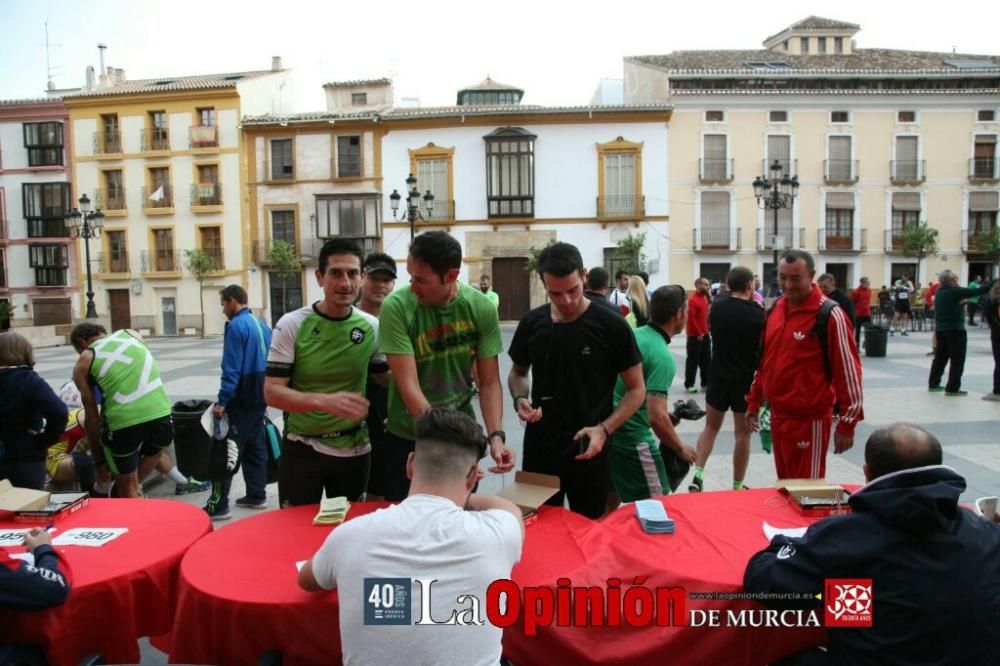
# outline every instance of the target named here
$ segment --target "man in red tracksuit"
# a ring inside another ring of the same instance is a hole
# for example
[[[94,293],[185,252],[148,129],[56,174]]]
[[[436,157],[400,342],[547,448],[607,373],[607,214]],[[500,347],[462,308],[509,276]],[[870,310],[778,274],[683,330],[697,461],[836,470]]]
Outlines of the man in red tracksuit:
[[[862,373],[860,360],[846,313],[837,306],[831,311],[827,321],[826,349],[822,348],[815,329],[821,305],[827,299],[813,282],[815,273],[813,257],[805,251],[791,250],[784,254],[779,264],[779,281],[783,295],[776,303],[767,320],[762,357],[747,399],[746,419],[750,430],[759,430],[757,414],[762,401],[771,407],[771,433],[778,479],[801,478],[824,479],[826,458],[831,432],[834,402],[839,403],[839,419],[835,436],[835,453],[843,453],[853,446],[855,426],[863,417]]]
[[[711,341],[708,315],[710,303],[709,289],[710,285],[708,278],[702,277],[695,281],[695,292],[688,301],[688,305],[686,329],[687,341],[685,371],[685,388],[688,393],[697,393],[696,377],[700,369],[700,378],[702,390],[707,390],[709,369],[711,365]]]

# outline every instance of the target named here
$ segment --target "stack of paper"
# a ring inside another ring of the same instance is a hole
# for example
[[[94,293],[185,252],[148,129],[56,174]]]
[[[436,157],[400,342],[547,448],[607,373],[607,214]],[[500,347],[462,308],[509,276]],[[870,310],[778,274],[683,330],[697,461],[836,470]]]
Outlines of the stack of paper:
[[[340,524],[345,518],[350,506],[350,504],[344,495],[339,497],[327,498],[321,501],[319,511],[313,520],[313,525],[333,525]]]
[[[636,509],[636,514],[642,527],[646,533],[657,534],[670,534],[674,533],[675,527],[675,523],[667,514],[662,503],[659,500],[651,499],[635,501]]]

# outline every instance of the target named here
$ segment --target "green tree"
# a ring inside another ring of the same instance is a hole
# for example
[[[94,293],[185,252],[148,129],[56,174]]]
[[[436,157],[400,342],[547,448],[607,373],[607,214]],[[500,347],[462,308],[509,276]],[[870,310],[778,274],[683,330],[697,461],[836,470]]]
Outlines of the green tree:
[[[213,255],[200,248],[190,250],[184,250],[185,260],[185,266],[198,281],[199,285],[199,298],[201,317],[201,337],[205,338],[205,316],[203,296],[203,289],[204,281],[209,274],[218,270]]]
[[[302,265],[296,253],[293,245],[283,240],[275,240],[267,252],[267,257],[271,266],[270,270],[281,278],[281,298],[280,311],[283,313],[287,311],[286,290],[286,282],[288,278],[298,275],[301,271]]]
[[[531,273],[537,272],[539,255],[544,248],[537,248],[534,246],[530,246],[529,249],[530,256],[525,265],[525,270]],[[556,239],[550,239],[546,246],[547,247],[555,243]]]
[[[630,233],[624,238],[617,242],[616,257],[617,270],[619,269],[627,271],[631,274],[645,269],[647,258],[643,251],[647,234],[643,232],[634,235]]]
[[[904,257],[916,258],[916,275],[912,276],[915,283],[920,283],[920,273],[921,263],[925,257],[937,255],[939,250],[938,241],[939,231],[925,223],[924,223],[905,227],[902,232],[902,253]]]

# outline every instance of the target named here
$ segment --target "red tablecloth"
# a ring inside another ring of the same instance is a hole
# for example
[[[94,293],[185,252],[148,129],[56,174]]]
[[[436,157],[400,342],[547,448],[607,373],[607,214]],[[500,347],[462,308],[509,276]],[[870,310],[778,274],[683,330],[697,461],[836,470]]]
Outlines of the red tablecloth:
[[[330,530],[310,525],[315,505],[265,513],[221,529],[192,546],[183,560],[171,663],[245,664],[254,662],[267,650],[280,649],[285,664],[339,664],[340,650],[337,592],[307,593],[298,589],[295,562],[311,558]],[[622,578],[624,591],[637,576],[646,576],[645,586],[684,587],[687,592],[736,592],[742,589],[742,575],[749,557],[767,544],[761,528],[763,519],[778,527],[802,526],[813,522],[800,516],[773,489],[676,495],[665,499],[668,512],[677,522],[676,535],[647,535],[641,531],[630,504],[598,523],[559,508],[543,507],[528,529],[521,561],[511,573],[517,585],[555,587],[557,578],[568,577],[574,586],[606,586],[607,578]],[[504,630],[504,653],[519,665],[552,663],[635,664],[763,664],[824,640],[823,630],[775,628],[617,627],[539,627],[535,636],[526,636],[520,623]],[[756,604],[742,601],[687,600],[687,609],[761,609]],[[348,520],[385,505],[353,504]]]
[[[101,547],[68,546],[56,548],[68,565],[72,586],[67,603],[39,613],[3,613],[0,625],[0,643],[44,644],[49,661],[54,665],[75,664],[84,655],[100,652],[111,663],[138,663],[140,655],[136,639],[169,631],[173,622],[179,566],[184,554],[191,544],[212,530],[207,514],[196,507],[182,502],[150,499],[91,499],[88,506],[57,522],[55,536],[74,527],[126,527],[129,531]],[[23,528],[27,525],[0,521],[0,528]]]

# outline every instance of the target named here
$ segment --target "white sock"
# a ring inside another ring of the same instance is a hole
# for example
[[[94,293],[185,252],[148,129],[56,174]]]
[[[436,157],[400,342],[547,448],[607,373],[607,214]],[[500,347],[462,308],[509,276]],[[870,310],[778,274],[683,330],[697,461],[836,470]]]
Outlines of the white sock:
[[[178,468],[174,466],[166,475],[167,477],[179,485],[185,485],[188,483],[188,479],[180,473]]]
[[[105,482],[99,482],[95,483],[94,488],[95,492],[102,494],[106,494],[110,491],[113,484],[113,479]]]

